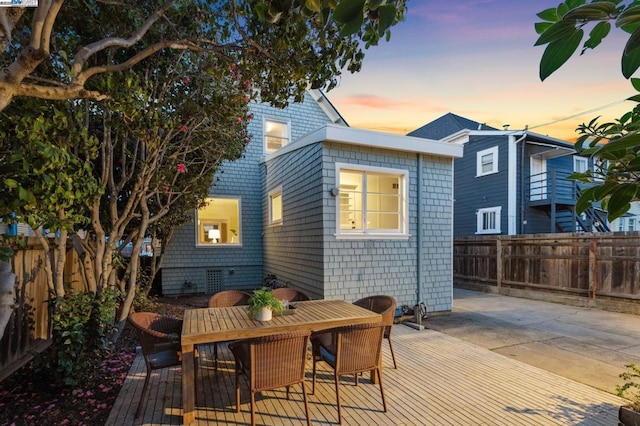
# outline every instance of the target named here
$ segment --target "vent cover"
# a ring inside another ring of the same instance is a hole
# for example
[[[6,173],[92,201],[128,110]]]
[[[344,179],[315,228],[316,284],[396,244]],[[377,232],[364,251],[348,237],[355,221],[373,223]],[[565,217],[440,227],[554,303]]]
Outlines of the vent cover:
[[[223,282],[223,277],[222,270],[216,270],[206,270],[206,292],[209,294],[213,294],[221,291],[224,289]]]

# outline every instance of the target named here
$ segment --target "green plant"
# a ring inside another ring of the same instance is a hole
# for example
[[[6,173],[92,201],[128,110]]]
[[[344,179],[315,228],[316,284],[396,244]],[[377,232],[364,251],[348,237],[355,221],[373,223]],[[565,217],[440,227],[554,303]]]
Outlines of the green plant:
[[[270,289],[263,287],[254,291],[248,301],[250,315],[255,316],[262,308],[266,307],[270,307],[273,312],[279,313],[283,311],[284,307],[281,301],[274,296]]]
[[[14,251],[9,247],[2,246],[1,248],[0,246],[0,262],[9,262],[11,258],[14,254]]]
[[[628,364],[624,366],[627,367],[628,371],[620,374],[620,377],[625,380],[625,384],[616,386],[616,391],[617,395],[625,398],[630,401],[629,408],[640,413],[640,382],[635,382],[634,379],[640,378],[640,366],[633,364]]]

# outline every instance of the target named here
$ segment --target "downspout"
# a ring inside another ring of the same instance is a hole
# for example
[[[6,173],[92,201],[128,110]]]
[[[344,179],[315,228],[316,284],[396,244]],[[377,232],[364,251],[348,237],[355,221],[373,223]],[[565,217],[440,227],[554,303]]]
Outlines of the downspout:
[[[509,201],[508,212],[508,222],[512,217],[515,222],[517,215],[515,210],[519,210],[519,224],[508,225],[508,234],[515,234],[522,230],[522,226],[524,211],[524,146],[521,151],[520,168],[520,177],[521,181],[520,190],[520,197],[516,197],[516,194],[513,194],[513,202]],[[518,189],[517,180],[518,176],[517,159],[517,149],[518,143],[526,139],[528,126],[526,126],[523,135],[518,139],[514,141],[512,140],[509,151],[510,165],[509,178],[514,180],[509,186],[509,191]],[[517,205],[516,198],[520,199],[519,205]],[[511,167],[513,167],[513,171],[511,171]]]
[[[422,264],[422,228],[423,230],[422,221],[422,214],[423,210],[422,203],[422,173],[421,154],[417,153],[417,182],[416,186],[417,190],[417,236],[416,241],[417,247],[416,251],[417,261],[417,277],[416,300],[416,306],[420,305],[421,300]]]

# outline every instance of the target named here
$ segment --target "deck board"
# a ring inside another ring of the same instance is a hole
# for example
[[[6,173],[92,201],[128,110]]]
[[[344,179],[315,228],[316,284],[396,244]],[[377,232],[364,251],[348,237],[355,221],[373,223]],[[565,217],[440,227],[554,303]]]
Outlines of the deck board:
[[[392,335],[399,368],[394,370],[387,342],[383,343],[383,382],[388,411],[384,414],[378,386],[370,383],[367,375],[362,377],[358,386],[353,386],[353,378],[344,378],[341,386],[343,425],[384,425],[578,425],[609,426],[617,423],[617,409],[624,401],[616,396],[559,376],[432,330],[419,331],[397,324]],[[181,368],[177,367],[153,372],[147,401],[140,419],[133,419],[145,375],[144,361],[139,355],[134,362],[106,425],[159,424],[181,424]],[[219,371],[213,370],[213,345],[199,345],[198,379],[197,424],[242,425],[250,422],[249,394],[244,381],[241,385],[241,413],[235,414],[235,389],[232,357],[225,344],[219,344]],[[292,386],[290,401],[286,400],[285,388],[257,395],[256,411],[257,423],[267,425],[305,425],[304,407],[300,386]],[[309,407],[312,423],[316,425],[337,423],[334,385],[330,370],[320,362],[315,395],[309,395]],[[311,391],[312,364],[307,362],[307,392]]]

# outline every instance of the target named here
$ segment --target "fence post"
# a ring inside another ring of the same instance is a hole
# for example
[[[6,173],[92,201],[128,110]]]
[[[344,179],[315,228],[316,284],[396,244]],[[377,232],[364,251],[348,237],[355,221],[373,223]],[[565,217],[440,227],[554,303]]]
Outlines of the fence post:
[[[589,248],[589,297],[595,300],[598,286],[598,281],[597,258],[597,239],[592,237]]]
[[[498,290],[501,286],[502,280],[502,264],[503,260],[502,251],[502,243],[501,236],[497,236],[496,241],[496,283]]]

